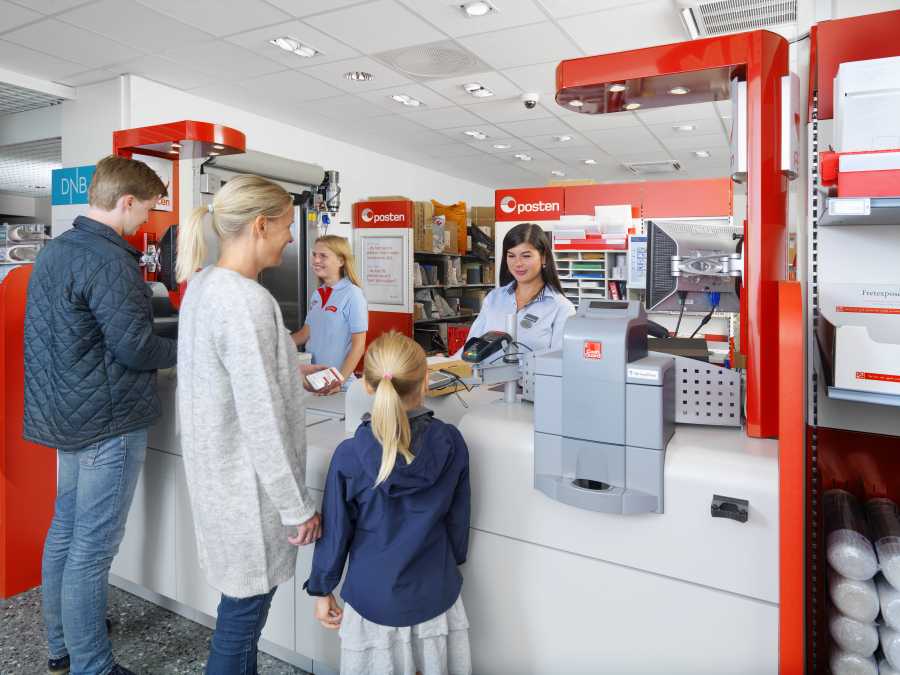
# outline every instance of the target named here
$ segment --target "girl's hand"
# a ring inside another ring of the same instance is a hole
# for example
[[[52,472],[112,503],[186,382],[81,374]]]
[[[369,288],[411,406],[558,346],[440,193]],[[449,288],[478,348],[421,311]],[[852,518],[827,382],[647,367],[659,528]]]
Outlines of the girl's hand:
[[[332,593],[327,596],[319,597],[316,600],[314,615],[323,627],[333,630],[337,630],[340,626],[343,612]]]

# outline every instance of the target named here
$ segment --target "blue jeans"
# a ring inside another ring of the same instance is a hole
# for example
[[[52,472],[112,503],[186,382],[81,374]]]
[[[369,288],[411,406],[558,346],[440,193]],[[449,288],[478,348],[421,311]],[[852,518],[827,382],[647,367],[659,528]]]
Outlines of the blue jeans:
[[[71,675],[106,675],[113,667],[113,657],[105,623],[108,597],[108,572],[123,536],[127,516],[144,461],[147,442],[147,429],[137,431],[107,439],[76,450],[58,452],[58,485],[54,516],[45,541],[42,568],[42,588],[43,616],[48,636],[49,658],[54,659],[70,655]]]
[[[206,675],[257,675],[257,659],[258,643],[277,587],[265,594],[243,598],[233,598],[223,594],[218,607],[216,627],[210,645],[210,654],[206,668]]]

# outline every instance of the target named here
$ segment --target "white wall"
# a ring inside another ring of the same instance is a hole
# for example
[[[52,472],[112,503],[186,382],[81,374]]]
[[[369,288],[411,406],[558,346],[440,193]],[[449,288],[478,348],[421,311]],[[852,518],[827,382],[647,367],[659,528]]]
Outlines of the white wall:
[[[129,126],[138,127],[186,119],[219,123],[237,129],[246,135],[248,149],[321,165],[326,168],[340,171],[341,207],[338,220],[344,224],[329,231],[348,236],[353,203],[372,195],[401,195],[417,200],[436,199],[447,204],[462,200],[471,205],[492,205],[494,200],[493,188],[470,182],[308,131],[224,104],[215,102],[135,76],[130,76],[130,101],[126,102],[125,109],[130,112]]]
[[[62,162],[64,167],[69,167],[95,164],[98,160],[112,152],[112,132],[121,128],[122,116],[122,78],[116,78],[112,80],[78,88],[77,99],[65,101],[62,105]]]

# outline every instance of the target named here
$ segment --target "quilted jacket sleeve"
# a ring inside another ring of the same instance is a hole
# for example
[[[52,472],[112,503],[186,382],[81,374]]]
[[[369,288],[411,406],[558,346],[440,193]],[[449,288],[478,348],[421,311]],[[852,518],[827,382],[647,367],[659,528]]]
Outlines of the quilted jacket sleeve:
[[[93,276],[85,288],[85,299],[100,328],[107,348],[118,362],[132,370],[155,370],[174,366],[176,362],[177,340],[156,336],[152,329],[152,310],[147,288],[136,267],[119,261],[113,261],[100,268]]]

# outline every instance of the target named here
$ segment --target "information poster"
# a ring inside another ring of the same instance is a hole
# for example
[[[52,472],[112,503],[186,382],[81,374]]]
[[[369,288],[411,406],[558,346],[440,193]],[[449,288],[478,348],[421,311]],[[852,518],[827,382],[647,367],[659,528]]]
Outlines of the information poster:
[[[397,305],[404,305],[404,258],[405,254],[404,237],[397,235],[392,236],[367,236],[363,238],[363,272],[366,297],[370,304]]]

